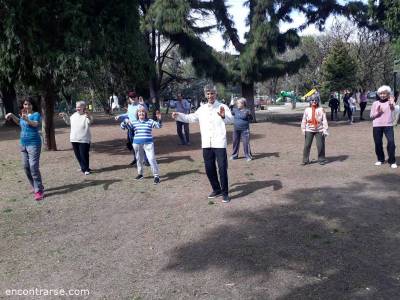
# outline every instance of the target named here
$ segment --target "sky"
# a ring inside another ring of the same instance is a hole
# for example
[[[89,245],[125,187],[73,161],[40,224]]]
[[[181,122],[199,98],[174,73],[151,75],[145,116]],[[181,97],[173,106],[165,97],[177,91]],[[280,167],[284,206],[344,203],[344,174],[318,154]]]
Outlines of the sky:
[[[248,14],[248,8],[243,6],[244,0],[227,0],[227,4],[231,7],[228,10],[231,15],[232,15],[236,25],[240,39],[244,42],[243,36],[246,31],[245,20]],[[226,49],[224,50],[224,46],[224,42],[220,33],[215,30],[212,33],[205,36],[205,41],[216,50],[221,51],[223,50],[228,52],[235,53],[235,48],[231,45]],[[294,22],[290,24],[286,23],[281,23],[280,30],[283,32],[290,28],[297,28],[306,21],[304,15],[298,12],[294,12],[292,16]],[[308,27],[299,34],[301,35],[317,35],[322,33],[313,25]],[[329,17],[326,22],[326,28],[329,28],[334,21],[335,17]],[[214,20],[210,20],[204,24],[208,25],[213,24]],[[338,17],[339,21],[342,18]],[[344,1],[338,1],[343,3]]]

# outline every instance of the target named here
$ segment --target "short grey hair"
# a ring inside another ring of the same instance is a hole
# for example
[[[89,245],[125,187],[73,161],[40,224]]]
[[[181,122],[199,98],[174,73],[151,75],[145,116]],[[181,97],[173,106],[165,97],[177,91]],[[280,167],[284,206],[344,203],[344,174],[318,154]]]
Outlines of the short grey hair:
[[[86,102],[84,101],[77,101],[76,104],[76,106],[82,106],[86,107]]]
[[[211,84],[208,84],[204,86],[204,93],[209,92],[207,91],[212,91],[216,92],[217,90],[215,85]]]
[[[247,107],[247,102],[246,98],[242,98],[244,97],[240,98],[235,101],[240,102],[246,107]]]

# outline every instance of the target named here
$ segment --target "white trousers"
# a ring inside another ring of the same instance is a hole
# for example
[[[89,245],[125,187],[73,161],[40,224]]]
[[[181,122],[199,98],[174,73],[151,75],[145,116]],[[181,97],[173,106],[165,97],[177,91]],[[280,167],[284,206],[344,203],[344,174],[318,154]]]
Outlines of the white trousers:
[[[155,158],[154,148],[154,144],[153,143],[143,144],[137,144],[133,143],[133,147],[136,153],[137,169],[139,175],[143,175],[143,171],[144,153],[146,153],[147,158],[151,167],[152,172],[154,177],[159,176],[159,168]]]

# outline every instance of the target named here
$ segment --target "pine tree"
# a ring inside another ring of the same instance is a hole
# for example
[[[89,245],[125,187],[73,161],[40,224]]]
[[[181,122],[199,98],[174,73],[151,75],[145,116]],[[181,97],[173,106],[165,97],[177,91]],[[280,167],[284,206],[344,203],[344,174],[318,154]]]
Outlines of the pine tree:
[[[351,15],[356,19],[365,20],[364,16],[368,8],[361,2],[352,2],[346,5],[341,5],[335,0],[312,1],[300,0],[285,1],[279,0],[249,0],[245,2],[249,9],[247,23],[249,30],[245,36],[245,42],[241,42],[231,16],[228,14],[226,0],[203,1],[197,0],[186,1],[182,0],[157,0],[153,7],[153,19],[160,30],[172,40],[177,42],[183,55],[192,57],[194,66],[198,74],[206,76],[216,81],[223,82],[229,81],[240,84],[242,89],[242,96],[247,99],[254,116],[254,87],[256,82],[264,81],[270,78],[295,73],[307,63],[307,57],[303,55],[289,61],[281,60],[280,56],[288,49],[297,47],[301,42],[297,31],[314,22],[322,29],[326,18],[332,13]],[[202,41],[193,15],[193,10],[199,11],[197,15],[206,15],[213,14],[217,21],[217,27],[222,33],[226,43],[232,43],[238,54],[230,57],[225,64],[221,63],[212,48]],[[295,10],[302,12],[306,15],[307,23],[297,29],[290,29],[285,32],[280,32],[279,26],[281,22],[292,22],[291,13]]]
[[[349,52],[346,46],[343,42],[338,41],[332,48],[330,52],[324,61],[322,66],[323,74],[325,80],[323,85],[330,91],[340,91],[347,88],[354,88],[357,82],[356,78],[357,70],[357,65],[355,61],[349,54]]]

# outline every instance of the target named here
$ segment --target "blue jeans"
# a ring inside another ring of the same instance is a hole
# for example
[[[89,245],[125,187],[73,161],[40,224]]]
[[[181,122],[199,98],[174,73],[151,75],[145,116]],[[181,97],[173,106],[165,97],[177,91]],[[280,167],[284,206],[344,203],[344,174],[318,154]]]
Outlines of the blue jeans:
[[[382,164],[385,160],[385,156],[383,148],[383,135],[385,135],[387,140],[388,164],[392,164],[396,163],[395,152],[395,147],[394,134],[393,127],[391,126],[387,126],[385,127],[373,127],[373,136],[375,144],[375,150],[377,157],[378,161],[382,162]]]
[[[42,184],[42,180],[41,175],[39,168],[39,164],[41,151],[41,145],[36,145],[24,146],[22,144],[20,148],[24,170],[29,181],[35,192],[43,192],[44,188]]]

